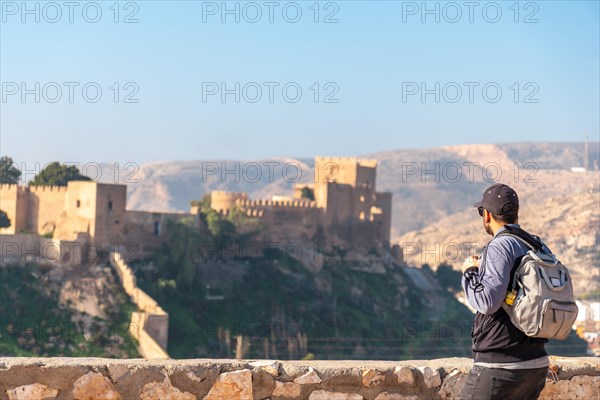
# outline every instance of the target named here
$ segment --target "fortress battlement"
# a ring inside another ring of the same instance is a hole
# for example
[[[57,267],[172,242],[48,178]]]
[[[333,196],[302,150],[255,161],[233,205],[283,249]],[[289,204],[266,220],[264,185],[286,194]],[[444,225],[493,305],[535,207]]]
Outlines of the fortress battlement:
[[[34,186],[35,185],[28,186],[17,184],[0,184],[0,191],[7,192],[13,191],[26,192],[28,191],[34,193],[54,192],[59,193],[67,193],[67,186],[50,185],[46,185]]]
[[[317,206],[316,201],[301,199],[287,200],[277,201],[279,200],[259,199],[254,200],[242,199],[238,199],[235,204],[241,207],[245,208],[247,207],[272,208],[276,207],[281,208],[316,208]]]
[[[316,156],[315,159],[315,163],[333,162],[334,163],[338,162],[339,163],[355,163],[362,167],[366,167],[377,168],[377,159],[371,159],[355,157],[332,157]]]
[[[250,208],[249,208],[245,210],[245,214],[249,217],[253,217],[260,218],[264,216],[264,209]]]
[[[27,188],[27,187],[17,184],[0,184],[0,191],[5,192],[15,192],[19,191],[24,192]]]
[[[48,185],[32,186],[34,185],[28,187],[31,192],[37,193],[42,192],[42,193],[47,192],[67,193],[67,186]]]

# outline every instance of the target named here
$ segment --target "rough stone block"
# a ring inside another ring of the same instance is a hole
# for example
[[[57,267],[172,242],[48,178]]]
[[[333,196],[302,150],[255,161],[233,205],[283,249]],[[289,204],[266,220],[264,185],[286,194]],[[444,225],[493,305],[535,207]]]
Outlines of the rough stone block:
[[[58,390],[54,389],[42,384],[36,383],[22,386],[7,390],[8,400],[48,400],[56,398],[58,394]]]
[[[303,375],[295,379],[294,378],[294,382],[302,385],[305,384],[318,384],[322,382],[322,380],[317,373],[312,367],[309,367],[309,371]]]
[[[120,400],[122,397],[115,389],[109,379],[100,373],[93,372],[89,372],[78,379],[74,384],[73,395],[76,400],[95,400],[99,399],[110,400]]]
[[[405,384],[411,386],[415,384],[415,375],[414,371],[411,367],[405,366],[400,366],[402,367],[397,367],[394,371],[398,378],[398,383],[403,384]]]
[[[264,370],[270,374],[274,377],[277,377],[279,374],[280,363],[278,361],[272,360],[259,360],[261,361],[256,361],[249,364],[254,368],[259,368]]]
[[[198,398],[190,392],[184,392],[173,386],[167,374],[165,372],[165,379],[161,382],[153,382],[145,384],[142,389],[140,395],[140,400],[195,400]]]
[[[439,394],[442,400],[459,400],[461,396],[462,390],[466,381],[468,374],[463,373],[459,370],[453,370],[449,375],[444,378]]]
[[[264,399],[271,395],[275,387],[275,379],[270,373],[263,369],[252,370],[252,381],[253,399]]]
[[[220,400],[224,399],[233,400],[253,400],[252,373],[249,369],[245,369],[238,371],[226,372],[221,374],[213,386],[203,400]]]
[[[385,379],[385,375],[378,371],[373,369],[367,369],[362,371],[362,384],[366,387],[370,387],[378,385],[382,383]]]
[[[435,388],[441,385],[441,378],[440,373],[438,369],[425,366],[426,367],[420,367],[418,368],[423,375],[425,386],[428,388]]]
[[[292,398],[296,398],[300,396],[301,392],[301,385],[296,383],[290,382],[283,382],[275,381],[275,388],[271,396],[277,397]]]
[[[539,398],[539,400],[562,400],[566,399],[573,400],[577,400],[598,399],[600,396],[600,376],[590,376],[581,375],[577,376],[573,376],[570,380],[562,380],[556,383],[550,380],[546,380],[546,385]]]

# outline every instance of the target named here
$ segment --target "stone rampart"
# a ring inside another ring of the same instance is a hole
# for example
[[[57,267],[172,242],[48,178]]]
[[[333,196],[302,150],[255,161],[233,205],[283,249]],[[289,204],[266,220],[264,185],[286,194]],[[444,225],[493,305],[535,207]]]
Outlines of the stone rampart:
[[[113,251],[110,255],[110,262],[121,282],[124,290],[130,297],[139,310],[132,313],[130,328],[130,333],[138,340],[140,354],[144,357],[149,359],[160,358],[170,358],[166,352],[168,336],[168,314],[159,306],[157,302],[141,289],[137,285],[135,276],[132,270],[125,262],[119,252]]]

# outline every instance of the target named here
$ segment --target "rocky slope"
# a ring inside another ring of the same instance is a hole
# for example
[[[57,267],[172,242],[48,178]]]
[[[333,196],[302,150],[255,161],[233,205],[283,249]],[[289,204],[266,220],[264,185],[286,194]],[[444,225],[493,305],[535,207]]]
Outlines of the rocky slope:
[[[599,254],[600,234],[599,230],[600,222],[598,209],[600,202],[599,192],[588,192],[549,197],[539,202],[526,201],[521,211],[521,227],[540,236],[550,248],[571,271],[576,293],[585,293],[600,287],[600,259]],[[491,239],[483,229],[478,213],[471,208],[441,219],[425,228],[410,232],[399,237],[396,241],[406,249],[405,259],[409,264],[416,265],[427,263],[434,267],[443,262],[449,263],[458,270],[470,252],[481,253],[481,247]]]
[[[136,348],[137,342],[131,336],[128,330],[133,309],[127,297],[116,282],[107,266],[87,265],[82,268],[61,266],[57,264],[39,264],[28,263],[24,265],[0,265],[0,318],[3,327],[0,345],[0,356],[42,356],[46,357],[65,356],[93,356],[123,358],[140,357]]]

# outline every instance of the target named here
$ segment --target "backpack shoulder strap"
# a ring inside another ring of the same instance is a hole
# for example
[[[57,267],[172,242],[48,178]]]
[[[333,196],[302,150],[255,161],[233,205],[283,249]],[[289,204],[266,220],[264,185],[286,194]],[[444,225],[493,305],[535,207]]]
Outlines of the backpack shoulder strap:
[[[530,249],[537,252],[544,252],[542,243],[527,232],[520,228],[511,226],[505,225],[503,231],[499,233],[496,237],[505,236],[510,236],[515,238],[522,242]],[[525,256],[521,256],[516,258],[514,263],[511,269],[508,288],[508,291],[512,291],[515,287],[515,274],[522,261]]]
[[[507,225],[505,225],[503,231],[499,233],[496,237],[505,236],[510,236],[514,237],[524,243],[529,248],[538,252],[543,252],[543,244],[537,239],[527,232],[520,228]]]

